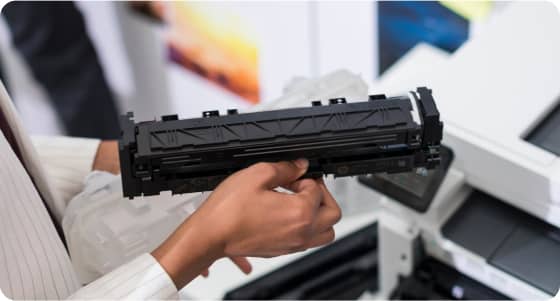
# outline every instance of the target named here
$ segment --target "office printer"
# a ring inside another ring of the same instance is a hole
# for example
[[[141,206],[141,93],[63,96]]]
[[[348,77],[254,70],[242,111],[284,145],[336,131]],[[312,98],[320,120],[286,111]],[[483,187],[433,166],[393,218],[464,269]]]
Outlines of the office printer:
[[[445,125],[443,142],[446,154],[440,169],[423,174],[381,174],[364,176],[357,179],[339,179],[326,182],[343,207],[354,202],[370,202],[374,208],[367,211],[376,222],[377,243],[368,254],[377,254],[377,267],[372,268],[371,289],[366,298],[383,299],[443,298],[448,299],[520,299],[547,300],[556,295],[560,286],[560,161],[559,157],[560,131],[560,86],[556,72],[560,67],[560,13],[551,3],[507,3],[482,31],[449,57],[435,51],[425,55],[427,47],[421,46],[400,61],[369,89],[369,93],[398,94],[418,85],[431,87]],[[290,287],[271,285],[271,278],[290,282],[285,269],[294,262],[305,268],[304,259],[318,258],[319,252],[294,255],[277,265],[267,262],[266,269],[257,264],[259,272],[248,279],[231,277],[235,268],[219,264],[216,268],[219,273],[228,273],[228,280],[220,278],[219,296],[250,298],[257,288],[271,293],[282,287],[278,296],[306,292],[321,293],[322,299],[332,286],[321,290],[315,285],[319,278],[309,277],[309,281]],[[308,103],[307,95],[314,89],[310,84],[308,90],[294,91],[290,97],[270,104],[268,108],[304,105]],[[195,294],[203,290],[216,291],[216,282],[194,281],[187,293]],[[360,86],[357,79],[347,76],[343,82],[345,87]],[[345,215],[339,226],[345,226],[359,217]]]
[[[417,61],[405,60],[390,70],[390,79],[380,81],[373,89],[394,92],[414,83],[432,86],[445,127],[443,143],[449,150],[447,162],[439,171],[424,177],[409,174],[397,175],[372,175],[360,178],[362,183],[382,193],[379,232],[379,260],[380,298],[386,298],[401,288],[407,278],[415,274],[426,257],[436,259],[507,297],[515,299],[548,299],[556,295],[560,287],[560,89],[557,72],[560,68],[560,13],[551,3],[508,3],[486,28],[449,58],[440,60],[427,68],[419,68]]]

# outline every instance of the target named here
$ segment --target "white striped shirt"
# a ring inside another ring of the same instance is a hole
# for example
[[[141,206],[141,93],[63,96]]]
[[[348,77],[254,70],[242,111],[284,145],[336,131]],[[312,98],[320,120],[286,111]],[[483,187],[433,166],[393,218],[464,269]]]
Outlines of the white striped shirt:
[[[169,276],[150,254],[144,254],[84,287],[78,281],[67,253],[43,202],[47,204],[55,217],[60,222],[67,201],[79,188],[83,176],[80,170],[90,169],[97,143],[96,141],[76,140],[69,138],[60,139],[49,147],[49,140],[37,140],[36,144],[43,149],[41,158],[52,158],[47,165],[49,169],[45,172],[38,160],[40,156],[36,153],[30,140],[19,121],[12,104],[2,84],[0,82],[0,108],[5,115],[15,135],[25,163],[27,171],[12,150],[4,135],[0,133],[0,268],[0,289],[7,297],[15,299],[62,299],[66,298],[87,299],[115,299],[124,298],[147,299],[164,299],[177,298],[177,290]],[[55,185],[49,184],[46,175],[55,179]],[[80,152],[85,161],[80,161]]]

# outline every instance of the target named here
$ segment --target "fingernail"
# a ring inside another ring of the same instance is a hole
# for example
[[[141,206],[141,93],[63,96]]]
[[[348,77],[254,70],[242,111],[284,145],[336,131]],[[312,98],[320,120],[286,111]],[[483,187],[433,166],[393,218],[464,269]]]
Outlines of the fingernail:
[[[298,168],[303,169],[307,169],[308,165],[309,165],[309,161],[307,159],[301,158],[299,159],[293,161],[293,162]]]

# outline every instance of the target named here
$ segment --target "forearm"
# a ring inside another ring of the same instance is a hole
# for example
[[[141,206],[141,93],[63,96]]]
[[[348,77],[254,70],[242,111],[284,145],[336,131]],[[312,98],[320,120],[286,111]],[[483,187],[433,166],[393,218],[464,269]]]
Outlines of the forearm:
[[[224,256],[219,242],[213,233],[209,233],[211,230],[207,228],[201,228],[202,223],[198,222],[198,218],[195,213],[185,221],[165,242],[152,252],[152,255],[159,263],[171,278],[178,289],[182,288],[199,275],[215,261]]]

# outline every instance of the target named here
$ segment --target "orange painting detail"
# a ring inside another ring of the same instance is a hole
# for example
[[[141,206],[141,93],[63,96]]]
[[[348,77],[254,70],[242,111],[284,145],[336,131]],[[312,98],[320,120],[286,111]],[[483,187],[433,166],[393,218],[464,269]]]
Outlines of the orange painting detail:
[[[168,41],[172,60],[214,83],[240,96],[251,103],[255,104],[259,102],[258,57],[258,50],[255,36],[247,25],[239,18],[231,12],[202,2],[182,2],[168,2],[169,6],[166,18],[169,24],[169,30]]]

